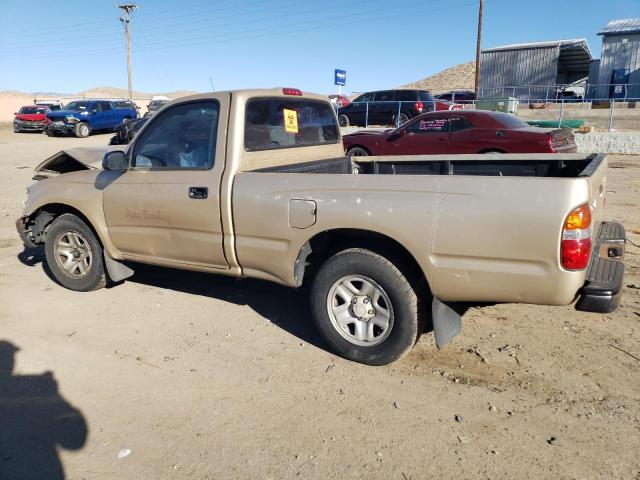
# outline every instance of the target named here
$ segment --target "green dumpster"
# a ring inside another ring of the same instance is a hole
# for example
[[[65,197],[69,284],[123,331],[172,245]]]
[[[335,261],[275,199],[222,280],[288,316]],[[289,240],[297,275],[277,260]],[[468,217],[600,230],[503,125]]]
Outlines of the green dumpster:
[[[558,120],[533,120],[525,122],[530,125],[543,128],[568,128],[577,129],[584,125],[585,121],[578,119],[562,119],[560,126]]]
[[[475,103],[476,109],[481,110],[487,110],[515,114],[517,109],[517,106],[519,102],[516,98],[510,97],[505,97],[503,98],[484,98],[476,100]]]

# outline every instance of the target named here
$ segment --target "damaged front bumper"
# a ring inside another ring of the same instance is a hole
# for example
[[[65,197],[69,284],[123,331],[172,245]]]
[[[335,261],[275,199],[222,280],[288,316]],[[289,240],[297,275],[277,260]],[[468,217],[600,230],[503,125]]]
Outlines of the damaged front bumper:
[[[19,217],[15,222],[16,229],[23,243],[26,248],[34,248],[38,246],[35,244],[29,235],[32,229],[29,226],[29,217]]]

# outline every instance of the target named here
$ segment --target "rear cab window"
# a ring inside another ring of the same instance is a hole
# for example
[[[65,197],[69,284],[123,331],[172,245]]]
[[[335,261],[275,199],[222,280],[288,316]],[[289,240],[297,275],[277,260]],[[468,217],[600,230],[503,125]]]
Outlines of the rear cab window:
[[[494,112],[494,121],[499,124],[499,128],[502,127],[510,129],[525,128],[529,127],[529,125],[523,121],[513,115],[499,112]]]
[[[339,143],[340,139],[333,109],[329,103],[314,100],[281,98],[257,98],[249,101],[246,106],[245,115],[245,122],[244,145],[246,151],[257,151]]]

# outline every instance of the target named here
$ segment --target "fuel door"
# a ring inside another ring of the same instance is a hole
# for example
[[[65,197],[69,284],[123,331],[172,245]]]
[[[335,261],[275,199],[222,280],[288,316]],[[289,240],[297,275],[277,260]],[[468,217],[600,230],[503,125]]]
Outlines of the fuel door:
[[[289,203],[289,226],[293,228],[302,229],[308,228],[316,223],[316,215],[317,207],[316,202],[312,200],[296,199],[291,199]]]

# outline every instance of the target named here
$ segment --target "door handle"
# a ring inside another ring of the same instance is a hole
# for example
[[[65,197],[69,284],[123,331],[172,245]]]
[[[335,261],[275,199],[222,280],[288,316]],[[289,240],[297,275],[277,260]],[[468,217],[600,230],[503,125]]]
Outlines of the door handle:
[[[189,187],[189,198],[194,199],[206,199],[208,196],[208,188],[206,187]]]

